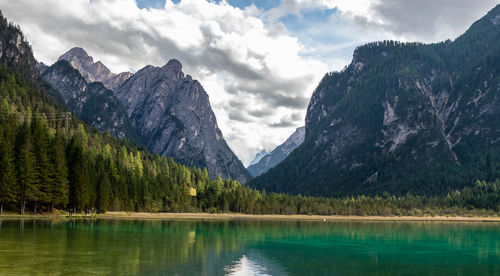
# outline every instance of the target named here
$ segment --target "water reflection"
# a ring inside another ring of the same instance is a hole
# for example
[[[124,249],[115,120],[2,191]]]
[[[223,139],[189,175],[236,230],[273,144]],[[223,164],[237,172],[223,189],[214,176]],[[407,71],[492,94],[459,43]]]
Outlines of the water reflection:
[[[236,276],[245,276],[262,275],[264,276],[271,275],[266,273],[266,268],[249,259],[244,255],[243,255],[240,259],[236,260],[232,266],[228,267],[227,266],[223,269],[227,272],[227,275]]]
[[[137,220],[0,220],[0,274],[112,274],[116,275],[131,274],[151,275],[156,274],[179,275],[327,275],[338,274],[342,275],[377,274],[429,274],[500,274],[500,225],[491,223],[476,224],[391,222],[387,223],[335,222],[247,221],[179,221]]]

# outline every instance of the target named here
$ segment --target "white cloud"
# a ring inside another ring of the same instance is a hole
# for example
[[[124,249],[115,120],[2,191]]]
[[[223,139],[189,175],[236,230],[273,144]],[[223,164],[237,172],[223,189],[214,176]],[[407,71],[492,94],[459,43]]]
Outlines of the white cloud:
[[[283,0],[278,7],[266,11],[252,5],[242,10],[231,6],[224,1],[186,0],[177,3],[167,0],[163,9],[139,9],[134,0],[0,0],[1,9],[8,18],[20,26],[33,46],[35,55],[41,61],[50,64],[71,47],[81,46],[115,72],[138,70],[147,64],[162,65],[174,57],[183,63],[185,72],[200,80],[208,94],[220,127],[228,143],[244,163],[248,163],[261,148],[271,149],[285,140],[297,127],[302,125],[308,99],[319,80],[326,71],[340,69],[350,61],[354,47],[369,41],[389,39],[414,40],[427,42],[453,38],[464,32],[471,23],[478,19],[497,4],[496,0]],[[305,11],[325,10],[337,8],[336,12],[322,22],[308,23],[306,18],[301,22],[307,25],[299,30],[287,29],[282,21],[285,16],[294,15],[301,19]]]
[[[370,4],[375,1],[367,0],[283,0],[278,7],[269,10],[267,13],[268,18],[272,20],[276,20],[284,16],[291,14],[301,16],[301,13],[306,10],[325,9],[331,9],[336,8],[345,13],[349,13],[358,15],[369,16],[370,14]]]
[[[283,0],[277,8],[272,9],[267,12],[268,18],[273,21],[290,14],[301,16],[302,11],[318,9],[337,9],[343,19],[350,22],[351,26],[344,29],[350,31],[354,35],[367,34],[383,39],[394,39],[410,41],[435,42],[454,38],[466,31],[469,26],[498,4],[498,0],[421,0],[417,1],[411,0]]]
[[[73,46],[80,46],[87,50],[96,60],[100,60],[115,72],[130,70],[135,71],[148,64],[163,65],[172,57],[182,61],[185,72],[200,80],[209,96],[220,127],[229,145],[244,163],[248,163],[258,149],[270,149],[284,141],[298,126],[302,126],[309,97],[318,81],[328,69],[326,64],[313,59],[300,57],[304,48],[296,37],[289,35],[285,28],[278,24],[266,25],[259,16],[259,11],[250,8],[243,10],[231,6],[224,1],[218,3],[201,0],[184,0],[176,4],[167,0],[164,9],[139,9],[134,0],[16,0],[0,0],[1,7],[7,18],[19,24],[33,46],[35,56],[44,63],[51,64],[63,53]]]
[[[417,1],[411,0],[283,0],[282,4],[277,9],[283,15],[287,14],[287,7],[295,7],[299,10],[304,10],[321,7],[330,9],[337,8],[344,19],[352,21],[365,31],[371,32],[376,31],[381,39],[394,39],[427,42],[435,42],[454,38],[466,31],[469,26],[484,15],[498,4],[498,0],[421,0]],[[288,10],[288,14],[297,13],[294,9]]]

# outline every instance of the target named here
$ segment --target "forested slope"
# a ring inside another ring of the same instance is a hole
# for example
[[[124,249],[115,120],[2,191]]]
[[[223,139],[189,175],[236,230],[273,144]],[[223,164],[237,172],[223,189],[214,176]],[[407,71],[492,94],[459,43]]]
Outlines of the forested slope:
[[[312,95],[306,117],[306,137],[304,143],[277,166],[251,182],[251,186],[269,191],[297,194],[338,196],[355,195],[396,194],[445,195],[449,192],[470,185],[478,178],[493,182],[500,176],[500,4],[469,28],[466,33],[455,40],[432,44],[406,43],[391,41],[374,42],[359,47],[355,50],[351,64],[341,71],[326,74]]]
[[[444,197],[425,197],[408,195],[396,197],[386,193],[381,197],[349,197],[335,198],[294,196],[257,191],[232,180],[210,179],[206,170],[179,165],[170,158],[150,153],[128,141],[104,134],[78,120],[76,116],[46,96],[46,87],[30,67],[16,65],[16,61],[33,60],[31,49],[22,37],[19,28],[7,23],[2,17],[0,23],[0,33],[9,37],[21,37],[22,44],[15,40],[3,39],[2,52],[18,53],[17,57],[7,60],[0,60],[0,211],[31,212],[50,211],[55,208],[65,210],[74,209],[78,211],[93,209],[102,212],[109,210],[137,211],[204,212],[230,212],[279,214],[378,215],[469,214],[494,214],[500,212],[500,181],[488,183],[478,180],[473,187],[454,191]],[[23,46],[23,51],[9,48]]]

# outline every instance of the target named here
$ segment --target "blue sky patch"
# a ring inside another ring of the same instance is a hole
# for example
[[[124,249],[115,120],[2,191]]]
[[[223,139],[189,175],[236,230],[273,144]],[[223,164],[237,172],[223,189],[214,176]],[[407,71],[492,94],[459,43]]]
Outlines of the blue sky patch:
[[[236,7],[242,9],[253,4],[257,7],[262,9],[267,10],[278,7],[282,0],[226,0],[231,6]],[[159,9],[164,7],[165,0],[136,0],[137,4],[139,8],[154,8]],[[181,0],[172,0],[173,3],[179,3]],[[217,0],[215,2],[219,4],[220,0]]]
[[[136,0],[137,6],[142,9],[143,8],[150,8],[161,9],[163,8],[165,4],[165,0]],[[176,2],[178,2],[177,0]]]

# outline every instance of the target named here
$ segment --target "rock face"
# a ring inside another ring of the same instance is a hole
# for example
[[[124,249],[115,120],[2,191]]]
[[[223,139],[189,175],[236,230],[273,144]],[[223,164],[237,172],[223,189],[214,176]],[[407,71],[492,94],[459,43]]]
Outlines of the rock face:
[[[266,172],[277,165],[282,161],[295,149],[303,143],[305,135],[305,127],[300,127],[282,144],[269,153],[262,157],[261,157],[259,161],[254,164],[252,164],[247,168],[250,173],[254,178]]]
[[[119,87],[134,74],[130,73],[132,72],[123,72],[121,73],[120,73],[111,77],[111,78],[104,80],[103,83],[107,88],[111,90],[115,90]]]
[[[58,90],[63,99],[63,103],[82,120],[97,128],[100,131],[109,133],[120,138],[127,138],[141,145],[141,140],[135,129],[132,125],[127,114],[126,110],[122,104],[114,95],[112,91],[108,89],[100,82],[96,82],[88,83],[79,72],[78,70],[74,69],[70,63],[65,60],[60,60],[53,65],[43,70],[42,78]]]
[[[176,161],[189,166],[206,167],[211,177],[215,178],[219,175],[223,178],[231,178],[246,184],[252,177],[227,145],[217,125],[215,115],[210,106],[208,95],[198,81],[192,79],[189,75],[185,76],[180,62],[172,59],[163,67],[146,66],[135,74],[128,72],[114,74],[101,62],[94,62],[84,49],[76,47],[61,56],[58,62],[48,69],[42,63],[37,66],[44,72],[43,77],[60,91],[66,105],[84,120],[100,130],[109,132],[118,137],[125,137],[145,146],[152,152],[173,157]]]
[[[40,75],[36,67],[37,63],[33,55],[31,47],[27,41],[25,40],[23,35],[19,28],[6,20],[0,12],[0,62],[13,69],[24,77],[31,80],[38,81]]]
[[[88,83],[95,82],[102,82],[108,89],[113,90],[115,89],[125,82],[133,74],[129,72],[125,72],[118,74],[113,74],[101,61],[94,62],[92,57],[83,49],[79,47],[75,47],[70,50],[59,57],[58,61],[65,60],[69,62],[74,68],[78,70]]]
[[[397,194],[443,194],[472,183],[477,179],[493,181],[500,176],[500,29],[498,25],[500,14],[499,5],[455,41],[426,45],[419,43],[400,43],[388,41],[367,44],[356,49],[351,63],[344,71],[326,74],[312,95],[306,117],[306,137],[304,143],[272,170],[251,182],[252,186],[270,191],[322,195],[379,194],[386,192]]]
[[[183,75],[181,62],[175,60],[171,60],[163,67],[146,66],[131,77],[121,86],[115,90],[115,94],[125,106],[133,124],[141,135],[145,144],[150,151],[170,156],[180,163],[191,166],[206,167],[211,177],[233,178],[245,184],[251,177],[239,160],[227,145],[217,125],[216,118],[210,106],[208,95],[198,81],[194,80],[188,75]]]
[[[265,156],[269,153],[270,152],[268,152],[264,149],[262,150],[256,154],[256,155],[253,160],[249,163],[249,166],[256,164]]]

